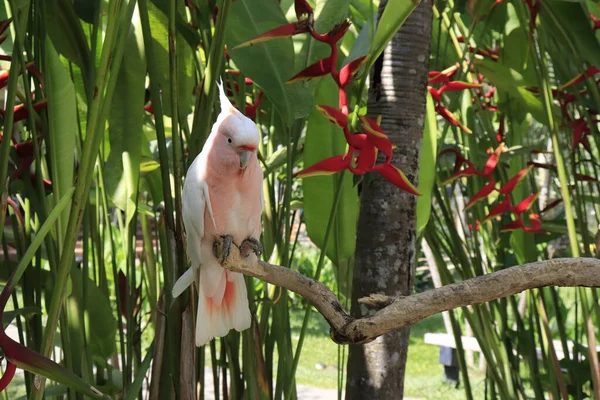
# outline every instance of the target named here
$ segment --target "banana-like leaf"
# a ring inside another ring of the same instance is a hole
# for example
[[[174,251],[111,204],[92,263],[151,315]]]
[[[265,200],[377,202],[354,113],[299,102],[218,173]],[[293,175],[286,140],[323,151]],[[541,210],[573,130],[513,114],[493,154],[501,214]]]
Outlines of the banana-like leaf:
[[[63,65],[58,54],[51,41],[47,39],[45,47],[45,60],[46,94],[48,101],[48,138],[54,197],[56,199],[61,199],[73,183],[76,140],[78,135],[76,102],[74,85],[68,72]],[[68,209],[62,213],[57,225],[59,247],[61,249],[68,221],[69,213]]]
[[[230,55],[235,64],[244,74],[252,79],[265,93],[275,106],[289,127],[296,118],[302,118],[308,115],[312,108],[312,101],[309,90],[301,83],[285,84],[295,74],[294,68],[295,62],[294,48],[291,37],[273,40],[242,48],[234,49],[238,44],[243,43],[269,30],[288,23],[278,3],[268,0],[237,0],[231,4],[225,41],[230,51]]]
[[[336,267],[339,288],[341,292],[345,293],[351,261],[354,254],[355,246],[356,225],[359,208],[359,198],[350,173],[346,173],[342,185],[342,191],[337,213],[327,246],[326,254]],[[308,234],[312,241],[322,248],[326,232],[327,224],[335,196],[335,188],[338,178],[338,174],[325,176],[314,176],[303,179],[304,193],[304,217]],[[326,118],[322,113],[315,109],[308,118],[307,130],[304,151],[304,164],[308,167],[324,159],[344,153],[346,149],[346,143],[342,130]],[[333,106],[338,104],[337,87],[330,76],[322,79],[317,88],[315,98],[317,103]]]
[[[435,109],[431,94],[427,93],[426,111],[426,115],[424,127],[423,139],[420,156],[419,166],[418,189],[421,194],[417,199],[417,234],[421,235],[430,218],[432,201],[432,192],[435,182],[437,147],[437,125]]]
[[[127,49],[124,54],[123,61],[119,73],[115,96],[114,95],[109,121],[109,129],[111,149],[105,168],[107,190],[113,203],[122,210],[126,211],[127,221],[131,219],[136,208],[142,146],[148,142],[144,139],[143,124],[143,115],[145,77],[146,67],[140,24],[134,24],[130,30],[126,45]]]
[[[416,1],[398,0],[389,0],[381,17],[378,23],[376,32],[373,40],[369,58],[367,62],[367,66],[369,70],[375,61],[384,50],[387,44],[393,37],[416,7],[420,2]]]
[[[542,103],[536,95],[527,89],[527,85],[522,75],[517,71],[496,62],[486,59],[475,59],[474,63],[478,70],[482,74],[499,89],[505,91],[516,100],[541,123],[547,123],[547,117]]]

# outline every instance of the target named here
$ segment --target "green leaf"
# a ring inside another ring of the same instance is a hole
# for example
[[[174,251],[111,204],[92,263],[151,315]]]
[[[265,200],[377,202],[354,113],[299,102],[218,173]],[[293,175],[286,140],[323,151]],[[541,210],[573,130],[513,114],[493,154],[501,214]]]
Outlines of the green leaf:
[[[524,80],[528,85],[533,86],[537,85],[537,79],[533,65],[535,65],[531,56],[532,52],[529,43],[529,38],[527,34],[527,30],[522,27],[516,10],[513,4],[507,2],[506,7],[506,23],[504,27],[504,46],[499,58],[499,62],[509,68],[512,68],[520,72],[523,76]]]
[[[48,139],[54,196],[57,200],[62,198],[68,189],[73,185],[76,139],[78,134],[76,98],[74,85],[68,72],[63,65],[57,52],[49,39],[46,39],[45,50],[45,67],[46,85],[45,90],[48,101]],[[59,249],[61,250],[69,216],[68,206],[66,211],[60,217],[57,230],[58,234]]]
[[[164,116],[172,117],[170,97],[171,99],[170,79],[168,29],[168,19],[166,13],[160,10],[166,7],[157,7],[154,3],[164,3],[164,1],[156,1],[148,3],[150,28],[152,35],[152,46],[154,57],[155,66],[158,71],[159,82],[154,83],[160,87],[162,94],[162,104]],[[178,69],[177,73],[178,85],[178,111],[180,118],[189,114],[194,100],[193,95],[193,89],[195,85],[194,78],[192,56],[192,48],[185,43],[185,37],[181,34],[182,30],[178,29],[177,39],[178,43],[177,64]],[[140,49],[145,48],[141,44]]]
[[[433,100],[430,94],[427,92],[426,114],[422,144],[419,165],[418,189],[421,194],[417,199],[417,234],[421,235],[430,218],[432,202],[432,193],[435,182],[435,169],[437,153],[437,126],[436,115]]]
[[[290,84],[285,83],[295,74],[294,67],[295,56],[292,38],[284,38],[260,43],[247,47],[235,49],[238,44],[245,42],[273,28],[286,24],[286,19],[277,3],[270,0],[236,0],[231,6],[225,40],[231,57],[237,67],[263,89],[266,95],[275,106],[289,127],[295,119],[306,117],[312,110],[312,99],[309,90],[305,88],[302,82]]]
[[[540,21],[546,27],[545,31],[556,38],[561,43],[565,43],[574,55],[581,57],[590,64],[600,66],[600,45],[591,27],[591,23],[588,14],[584,11],[581,2],[547,1],[542,3],[542,10],[540,13]]]
[[[359,209],[359,201],[357,190],[352,181],[352,174],[346,174],[343,181],[342,191],[337,214],[328,243],[326,254],[336,267],[338,282],[341,292],[346,293],[349,269],[355,247],[356,225]],[[304,217],[308,235],[317,246],[322,246],[325,236],[327,223],[333,205],[337,175],[315,176],[303,179],[304,193]],[[333,124],[316,109],[310,115],[308,119],[304,152],[304,163],[306,168],[319,161],[332,156],[342,154],[346,151],[346,143],[342,130]],[[317,88],[315,98],[318,104],[337,106],[338,102],[337,87],[330,76],[323,78]]]
[[[84,310],[84,321],[78,321],[78,323],[85,323],[85,330],[87,343],[93,355],[103,360],[107,360],[112,356],[116,349],[116,340],[117,322],[114,316],[110,301],[103,292],[88,276],[84,276],[80,269],[74,267],[71,271],[72,291],[70,299],[75,300],[78,305]]]
[[[9,311],[5,311],[2,316],[2,322],[4,330],[17,316],[22,316],[28,318],[32,316],[37,314],[41,314],[41,308],[34,306],[27,306],[29,307],[24,307],[14,310]]]
[[[493,61],[485,59],[475,59],[474,63],[478,70],[482,74],[499,89],[505,91],[516,100],[541,123],[547,123],[547,118],[542,102],[531,92],[527,88],[527,84],[521,74],[515,70]]]
[[[120,209],[126,211],[127,221],[132,218],[136,208],[142,146],[147,145],[142,128],[144,113],[143,107],[145,100],[145,80],[146,66],[140,27],[132,25],[126,44],[127,48],[124,54],[109,118],[109,129],[111,149],[105,168],[106,180],[106,185],[111,201]]]
[[[73,4],[68,0],[51,0],[44,6],[45,25],[48,36],[52,41],[57,51],[72,62],[81,68],[82,71],[88,71],[90,52],[81,24],[73,8]]]
[[[416,7],[421,2],[418,0],[389,0],[379,21],[373,41],[369,58],[367,62],[367,69],[368,71],[375,61],[384,50],[386,46]]]

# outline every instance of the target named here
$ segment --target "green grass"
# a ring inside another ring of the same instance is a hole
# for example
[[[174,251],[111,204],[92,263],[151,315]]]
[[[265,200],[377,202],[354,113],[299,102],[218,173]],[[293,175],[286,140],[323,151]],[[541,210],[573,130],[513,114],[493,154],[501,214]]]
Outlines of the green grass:
[[[465,399],[465,393],[463,384],[457,389],[452,386],[442,382],[443,368],[438,362],[438,347],[425,344],[422,339],[426,332],[444,332],[443,320],[441,315],[435,315],[412,326],[405,383],[405,397],[431,399]],[[328,334],[329,328],[323,317],[315,311],[311,318],[307,335],[296,375],[297,383],[314,387],[329,388],[337,388],[337,368],[338,346],[330,340]],[[484,375],[476,369],[470,369],[470,376],[474,398],[483,398],[484,384]],[[300,310],[291,311],[292,338],[296,344],[303,313]],[[314,367],[318,363],[326,365],[326,369],[318,369]]]

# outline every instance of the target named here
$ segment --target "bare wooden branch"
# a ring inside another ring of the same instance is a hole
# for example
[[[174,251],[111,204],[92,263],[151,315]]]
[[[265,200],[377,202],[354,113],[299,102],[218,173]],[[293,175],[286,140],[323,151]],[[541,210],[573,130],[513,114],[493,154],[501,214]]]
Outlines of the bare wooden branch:
[[[487,302],[519,293],[525,290],[548,286],[571,287],[600,287],[600,260],[592,258],[562,258],[536,262],[509,268],[489,274],[406,297],[395,298],[374,314],[359,318],[353,318],[346,312],[333,292],[326,286],[287,268],[260,261],[253,253],[244,259],[235,245],[222,264],[224,268],[258,278],[275,285],[288,289],[301,295],[325,317],[331,328],[331,336],[334,341],[341,344],[367,343],[384,334],[404,326],[413,324],[429,316],[448,310]]]

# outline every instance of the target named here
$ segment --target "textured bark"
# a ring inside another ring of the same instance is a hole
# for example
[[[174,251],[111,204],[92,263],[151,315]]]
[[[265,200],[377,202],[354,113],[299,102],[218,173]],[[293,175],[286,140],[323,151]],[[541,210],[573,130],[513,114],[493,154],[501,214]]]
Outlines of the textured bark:
[[[371,117],[382,115],[381,125],[393,143],[397,145],[393,161],[407,176],[411,181],[416,183],[424,122],[431,28],[432,4],[430,0],[424,0],[414,11],[386,48],[380,60],[374,67],[367,111]],[[378,176],[373,176],[362,187],[360,214],[357,232],[355,264],[352,301],[352,316],[359,317],[366,314],[366,309],[358,303],[358,299],[373,293],[380,293],[390,296],[408,296],[412,293],[415,256],[416,197],[401,191]],[[403,398],[405,365],[407,356],[410,327],[408,326],[380,337],[368,344],[350,346],[346,392],[346,399],[399,399]],[[383,0],[380,10],[386,5]]]

